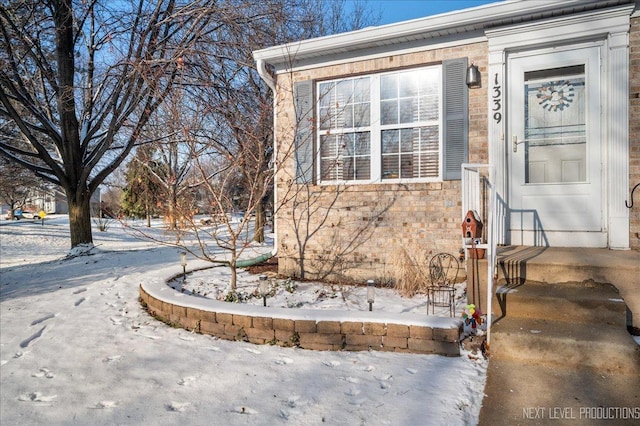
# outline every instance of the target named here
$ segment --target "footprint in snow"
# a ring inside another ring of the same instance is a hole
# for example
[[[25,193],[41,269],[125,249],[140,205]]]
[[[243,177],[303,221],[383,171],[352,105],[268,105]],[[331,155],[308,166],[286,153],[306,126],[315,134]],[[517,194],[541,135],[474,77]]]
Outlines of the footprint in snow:
[[[367,366],[363,369],[363,371],[368,372],[374,371],[375,369],[375,367],[371,365]]]
[[[345,395],[350,396],[356,396],[360,394],[361,392],[360,390],[353,388],[352,388],[345,392]]]
[[[34,373],[32,373],[32,377],[36,377],[39,378],[44,377],[50,379],[55,377],[53,373],[49,370],[46,368],[40,368],[38,372]]]
[[[30,392],[20,395],[18,398],[19,401],[28,402],[51,402],[57,398],[57,395],[45,396],[39,392]]]
[[[288,397],[286,401],[284,401],[284,404],[289,407],[292,408],[296,407],[300,398],[300,396],[298,395],[293,395],[289,397]]]
[[[406,371],[411,374],[416,374],[418,371],[416,369],[410,368],[406,368]]]
[[[220,352],[222,350],[218,347],[212,346],[213,347],[201,346],[200,349],[203,349],[212,351],[216,352]]]
[[[176,412],[183,412],[189,407],[190,403],[188,402],[175,402],[173,401],[166,405],[167,411]]]
[[[357,384],[361,381],[357,378],[353,377],[341,377],[339,378],[349,383],[356,384]]]
[[[136,334],[139,336],[140,336],[153,340],[157,340],[161,338],[158,336],[148,335],[140,333]]]
[[[288,411],[284,409],[280,409],[279,414],[280,417],[286,420],[288,420],[290,415],[289,411]]]
[[[111,362],[115,362],[119,361],[122,357],[121,355],[112,355],[114,356],[109,356],[102,360],[104,361],[101,362],[107,363]]]
[[[280,365],[286,365],[291,364],[295,361],[293,359],[284,357],[286,358],[284,358],[278,359],[274,361],[275,364]]]
[[[122,322],[122,320],[118,318],[112,317],[110,317],[111,322],[115,325],[120,325]]]
[[[178,383],[178,385],[183,386],[184,386],[188,385],[196,380],[196,378],[192,376],[188,376],[181,379]]]
[[[255,410],[251,408],[244,406],[238,406],[240,407],[235,407],[232,409],[232,413],[233,412],[241,414],[257,414],[259,413]]]
[[[340,365],[340,362],[338,361],[323,361],[322,363],[326,366],[331,367],[335,367]]]
[[[97,403],[91,408],[100,409],[107,409],[116,408],[117,406],[117,402],[115,401],[101,401]]]
[[[79,289],[73,292],[73,294],[77,294],[87,291],[87,288],[81,288],[83,289]]]
[[[392,380],[393,376],[389,374],[388,374],[381,377],[375,377],[378,381],[381,389],[386,389],[390,388],[391,384],[389,381]]]
[[[51,313],[33,321],[30,325],[31,326],[33,326],[43,322],[47,320],[55,317],[55,314]]]
[[[357,398],[359,399],[355,399],[349,402],[350,405],[359,406],[361,406],[367,402],[369,400],[366,398]]]
[[[260,354],[262,353],[258,350],[253,348],[245,348],[245,351],[255,354]]]
[[[40,330],[21,342],[20,345],[21,348],[25,348],[29,346],[29,344],[35,340],[41,337],[43,333],[46,328],[45,324]]]
[[[75,307],[79,306],[82,303],[86,300],[84,297],[81,297],[81,298],[77,300],[74,304]]]
[[[0,360],[0,366],[2,366],[6,364],[7,362],[8,364],[8,360]]]
[[[185,336],[179,335],[178,338],[184,341],[193,341],[195,340],[194,337],[189,336]]]

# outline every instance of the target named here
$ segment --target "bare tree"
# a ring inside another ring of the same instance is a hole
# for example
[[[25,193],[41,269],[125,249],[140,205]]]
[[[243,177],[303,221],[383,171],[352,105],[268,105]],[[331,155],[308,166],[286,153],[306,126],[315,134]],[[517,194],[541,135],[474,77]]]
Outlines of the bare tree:
[[[145,147],[147,154],[144,160],[140,165],[145,168],[156,189],[154,197],[162,202],[164,218],[170,229],[177,229],[179,220],[184,219],[184,215],[191,216],[191,211],[194,206],[193,192],[194,188],[189,181],[192,154],[189,150],[182,133],[180,123],[183,119],[180,109],[181,101],[174,99],[169,99],[167,103],[160,108],[158,114],[145,127],[143,134],[147,143]],[[179,95],[182,91],[177,89],[173,95]],[[189,120],[188,115],[183,120]],[[139,157],[135,158],[140,161]]]
[[[15,210],[24,207],[32,191],[38,188],[42,185],[42,181],[34,176],[33,173],[15,163],[10,162],[6,159],[0,157],[0,202],[7,205],[10,210],[7,218],[13,219],[15,215]]]
[[[193,138],[192,153],[206,192],[212,201],[212,207],[222,221],[222,234],[216,227],[210,235],[219,246],[229,251],[228,262],[232,270],[232,292],[235,288],[235,268],[241,255],[250,242],[246,235],[249,226],[254,225],[254,242],[264,242],[265,211],[271,200],[273,210],[277,211],[282,205],[271,197],[277,168],[292,155],[292,147],[280,151],[278,160],[274,159],[273,121],[274,105],[271,90],[261,81],[252,58],[252,50],[282,42],[358,28],[371,23],[374,18],[367,14],[364,2],[354,2],[352,11],[345,13],[347,4],[344,0],[322,2],[302,0],[296,2],[274,2],[271,6],[295,6],[289,9],[267,8],[258,20],[248,21],[246,26],[227,27],[209,35],[212,39],[223,38],[235,41],[218,47],[215,54],[200,58],[201,69],[207,75],[215,75],[213,84],[199,84],[192,93],[197,105],[206,106],[195,114],[209,118],[202,123],[214,123],[220,128],[199,127],[200,137]],[[241,205],[242,216],[232,221],[227,213]],[[293,193],[306,192],[308,188],[295,186]],[[205,153],[211,157],[206,164],[201,163]],[[208,168],[212,163],[217,166],[214,173]],[[250,9],[255,17],[257,11],[253,4]],[[351,251],[353,246],[347,246],[344,251]],[[244,22],[239,16],[235,22]],[[358,227],[357,234],[364,232]],[[203,230],[193,229],[197,233]]]
[[[273,159],[273,95],[258,75],[252,55],[254,49],[312,36],[322,35],[331,25],[318,24],[325,19],[343,19],[336,10],[327,16],[323,14],[332,3],[324,1],[319,9],[316,2],[305,0],[274,0],[267,2],[236,1],[223,3],[233,5],[217,16],[216,23],[227,23],[208,27],[201,40],[201,50],[195,51],[179,62],[174,91],[168,100],[163,116],[171,118],[170,125],[161,125],[155,120],[149,120],[144,127],[144,140],[152,145],[162,147],[158,142],[165,138],[181,146],[188,146],[189,150],[173,156],[192,166],[193,174],[185,173],[189,188],[198,187],[201,206],[210,214],[212,222],[203,224],[194,218],[192,206],[188,203],[176,206],[188,226],[174,229],[179,238],[171,238],[165,234],[161,243],[179,247],[202,259],[228,264],[232,270],[231,290],[235,289],[235,269],[241,257],[251,245],[250,231],[255,230],[255,241],[263,241],[262,225],[266,208],[272,203],[274,211],[279,208],[269,197],[273,187],[274,170],[281,158],[286,158],[290,153],[280,151],[278,163]],[[227,255],[221,260],[218,248],[224,249]],[[169,153],[172,149],[163,147],[158,150]],[[161,132],[153,131],[154,127],[165,129]]]
[[[193,49],[214,15],[212,9],[217,2],[203,0],[184,3],[168,0],[122,2],[57,0],[27,1],[13,0],[0,5],[0,154],[32,170],[40,177],[59,186],[65,191],[69,207],[71,247],[92,243],[89,200],[92,194],[111,172],[121,164],[139,140],[142,129],[172,90],[181,64]],[[17,128],[22,137],[18,140],[13,136]]]
[[[113,186],[108,186],[101,192],[100,209],[99,213],[101,217],[117,218],[120,213],[121,209],[122,202],[123,192],[119,187]]]

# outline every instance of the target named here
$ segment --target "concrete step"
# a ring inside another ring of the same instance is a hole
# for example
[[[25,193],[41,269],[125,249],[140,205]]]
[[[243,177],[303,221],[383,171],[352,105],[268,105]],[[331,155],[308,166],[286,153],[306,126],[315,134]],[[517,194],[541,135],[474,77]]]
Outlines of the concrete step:
[[[571,368],[575,370],[591,370],[596,374],[605,374],[628,375],[635,377],[640,387],[640,348],[624,327],[595,322],[591,323],[573,323],[533,318],[516,318],[508,317],[493,325],[491,331],[491,359],[519,360],[525,364],[535,364]]]
[[[590,281],[598,283],[610,283],[618,290],[627,307],[627,325],[640,331],[640,268],[640,250],[616,250],[584,248],[540,247],[516,246],[500,246],[498,250],[498,266],[496,272],[497,284],[506,284],[511,287],[528,282],[565,283]],[[486,302],[487,274],[487,259],[466,259],[467,283],[477,283],[479,290],[468,293],[474,303],[484,306]]]
[[[593,249],[577,249],[506,246],[499,250],[498,282],[504,284],[493,298],[493,314],[498,320],[491,328],[490,360],[479,424],[568,425],[582,424],[597,425],[638,425],[640,401],[640,348],[627,331],[627,326],[640,326],[640,252]],[[481,284],[477,301],[485,302],[486,264],[469,262],[473,279]]]
[[[509,283],[521,283],[527,281],[550,282],[554,283],[577,282],[588,280],[617,284],[622,281],[638,282],[637,277],[640,272],[640,257],[637,252],[630,251],[626,252],[601,249],[579,248],[508,246],[499,249],[498,278]]]
[[[619,326],[624,329],[627,324],[627,308],[617,289],[613,285],[597,283],[590,281],[555,284],[528,281],[524,284],[504,285],[497,288],[493,306],[493,313],[498,317],[535,318],[576,323],[601,323]]]

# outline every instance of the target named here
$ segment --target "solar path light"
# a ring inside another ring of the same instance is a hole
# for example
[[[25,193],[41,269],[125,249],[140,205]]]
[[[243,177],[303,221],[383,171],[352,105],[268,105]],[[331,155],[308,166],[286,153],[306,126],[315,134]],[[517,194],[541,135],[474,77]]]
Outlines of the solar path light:
[[[374,280],[368,280],[367,283],[367,301],[369,305],[369,311],[372,311],[372,306],[375,300],[375,284]]]
[[[185,280],[186,276],[186,267],[187,263],[186,258],[186,252],[181,252],[180,255],[180,259],[181,265],[183,269],[183,280]]]
[[[263,298],[263,306],[267,306],[266,302],[267,296],[270,290],[269,281],[268,283],[267,277],[266,275],[262,275],[260,276],[259,277],[259,292]]]

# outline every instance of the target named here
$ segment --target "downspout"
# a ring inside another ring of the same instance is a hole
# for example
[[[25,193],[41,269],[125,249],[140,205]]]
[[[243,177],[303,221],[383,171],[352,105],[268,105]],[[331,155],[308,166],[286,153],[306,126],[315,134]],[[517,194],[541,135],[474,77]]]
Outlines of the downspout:
[[[257,59],[256,64],[258,73],[262,80],[266,83],[273,93],[273,165],[274,171],[273,194],[273,201],[274,211],[272,216],[274,240],[274,245],[270,257],[273,257],[277,255],[278,248],[276,212],[277,210],[277,184],[276,180],[277,164],[277,154],[276,131],[277,116],[276,107],[277,102],[276,99],[277,93],[276,88],[277,88],[275,79],[269,72],[266,67],[266,63],[261,59]]]

